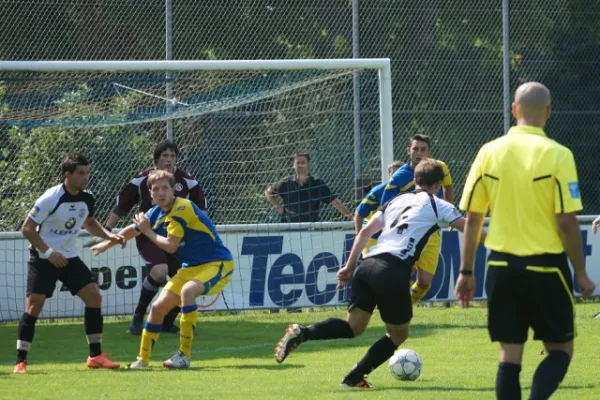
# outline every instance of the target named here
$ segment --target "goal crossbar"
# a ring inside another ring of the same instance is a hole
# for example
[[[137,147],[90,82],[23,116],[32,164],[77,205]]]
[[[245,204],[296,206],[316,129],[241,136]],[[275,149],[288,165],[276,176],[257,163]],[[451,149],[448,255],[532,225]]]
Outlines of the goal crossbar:
[[[207,61],[189,60],[177,60],[119,61],[115,60],[103,61],[0,61],[0,72],[114,72],[149,71],[159,72],[213,70],[307,70],[312,69],[321,70],[378,69],[379,89],[380,122],[381,136],[380,144],[381,158],[380,162],[382,180],[387,180],[387,167],[393,160],[393,141],[391,72],[390,59],[384,58],[373,59],[303,59],[281,60],[211,60]]]

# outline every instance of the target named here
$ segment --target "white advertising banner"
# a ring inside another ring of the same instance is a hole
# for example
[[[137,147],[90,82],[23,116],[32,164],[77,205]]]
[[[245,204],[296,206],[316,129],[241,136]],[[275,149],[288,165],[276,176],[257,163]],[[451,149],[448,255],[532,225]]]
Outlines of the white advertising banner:
[[[257,232],[224,232],[220,235],[233,254],[236,266],[232,280],[221,295],[212,298],[202,297],[198,299],[199,306],[206,310],[232,310],[286,307],[308,307],[342,305],[346,304],[349,292],[345,289],[336,291],[336,272],[344,263],[352,245],[354,235],[351,230],[313,230],[279,231],[274,229]],[[105,315],[125,315],[132,314],[138,298],[142,282],[147,272],[133,242],[129,242],[126,249],[115,248],[95,258],[87,249],[81,249],[81,257],[96,276],[103,295],[103,311]],[[18,320],[23,312],[27,273],[28,243],[20,234],[0,237],[0,321]],[[430,289],[424,300],[445,301],[454,299],[453,289],[460,262],[460,233],[456,231],[443,231],[438,268]],[[59,282],[53,296],[47,301],[41,318],[82,316],[84,308],[81,300],[73,298],[67,288]],[[590,224],[582,224],[583,247],[590,276],[600,286],[600,235],[592,235]],[[477,299],[486,299],[484,287],[487,250],[481,246],[477,252],[475,274],[477,285],[475,295]],[[80,246],[88,238],[80,237]],[[600,294],[599,288],[595,294]]]

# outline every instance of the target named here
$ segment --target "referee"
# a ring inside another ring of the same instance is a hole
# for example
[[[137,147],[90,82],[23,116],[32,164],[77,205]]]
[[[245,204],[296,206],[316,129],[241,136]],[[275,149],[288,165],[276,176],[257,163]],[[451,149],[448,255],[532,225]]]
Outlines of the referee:
[[[496,399],[521,399],[520,374],[524,347],[530,326],[534,332],[534,340],[543,340],[546,356],[534,373],[530,399],[549,399],[565,376],[573,354],[574,326],[574,304],[572,279],[567,257],[571,260],[580,292],[585,296],[591,295],[596,287],[586,274],[580,231],[576,215],[582,208],[575,162],[570,150],[547,137],[543,129],[551,113],[549,90],[542,83],[528,82],[517,88],[511,111],[517,122],[504,136],[485,144],[480,150],[470,170],[459,207],[467,212],[462,251],[462,262],[455,290],[456,297],[462,306],[467,306],[474,296],[475,284],[473,273],[474,257],[485,214],[490,210],[491,220],[484,245],[491,250],[488,260],[488,271],[485,285],[488,298],[488,331],[493,342],[500,342],[500,361],[496,378]]]

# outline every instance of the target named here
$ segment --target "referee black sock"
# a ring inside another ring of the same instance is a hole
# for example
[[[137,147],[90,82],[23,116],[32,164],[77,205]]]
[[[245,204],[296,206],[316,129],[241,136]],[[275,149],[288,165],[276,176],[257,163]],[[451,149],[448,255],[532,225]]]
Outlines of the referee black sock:
[[[84,322],[86,337],[89,345],[90,353],[90,357],[94,357],[102,353],[101,348],[103,325],[103,318],[100,308],[92,308],[86,307],[84,314]]]
[[[37,318],[27,313],[23,313],[23,314],[19,322],[18,331],[17,349],[17,353],[16,364],[26,360],[30,346],[33,340],[35,331],[35,325]]]
[[[308,327],[304,334],[303,340],[326,340],[344,338],[354,338],[354,333],[347,321],[337,318],[329,318]]]
[[[386,335],[373,344],[369,349],[366,354],[354,367],[347,377],[354,382],[361,380],[391,357],[394,353],[398,346]]]
[[[532,384],[530,400],[537,400],[548,399],[556,390],[566,374],[570,363],[570,356],[565,352],[561,350],[552,350],[539,365],[534,375]]]
[[[521,395],[520,379],[519,377],[521,369],[521,365],[504,362],[499,363],[496,380],[496,396],[497,400],[521,400]]]
[[[134,318],[138,319],[142,319],[146,313],[148,306],[152,301],[159,289],[162,285],[156,281],[148,274],[143,283],[138,303],[134,313]]]

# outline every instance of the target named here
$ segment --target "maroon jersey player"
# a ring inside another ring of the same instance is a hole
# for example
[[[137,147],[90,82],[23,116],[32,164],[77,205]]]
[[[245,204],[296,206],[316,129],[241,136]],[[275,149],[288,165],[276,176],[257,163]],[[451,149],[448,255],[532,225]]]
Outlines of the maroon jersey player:
[[[154,157],[155,167],[144,170],[129,182],[117,197],[115,205],[106,224],[106,229],[112,229],[121,217],[128,214],[135,205],[139,204],[139,212],[146,212],[153,206],[147,183],[148,174],[157,169],[164,170],[173,174],[175,178],[175,196],[189,199],[206,213],[207,203],[201,187],[193,177],[182,169],[176,168],[176,164],[179,153],[177,145],[170,141],[163,141],[157,145],[154,151]],[[174,255],[165,252],[141,234],[136,239],[137,248],[149,271],[148,275],[143,282],[139,300],[130,325],[130,332],[135,335],[140,335],[143,328],[143,318],[149,305],[161,286],[165,284],[168,276],[174,276],[181,265]],[[177,333],[178,329],[173,323],[180,309],[176,308],[165,318],[162,331]]]

